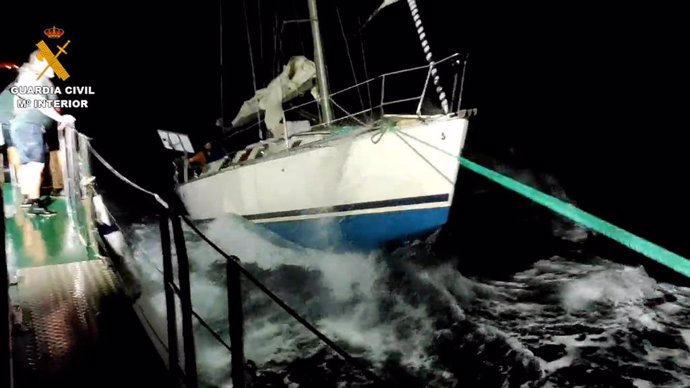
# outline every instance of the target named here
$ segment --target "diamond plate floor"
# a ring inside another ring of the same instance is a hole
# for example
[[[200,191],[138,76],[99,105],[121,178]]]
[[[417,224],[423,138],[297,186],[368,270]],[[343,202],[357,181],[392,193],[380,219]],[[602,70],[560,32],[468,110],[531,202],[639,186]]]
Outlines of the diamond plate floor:
[[[22,308],[24,323],[31,330],[27,333],[15,335],[14,346],[16,388],[33,387],[152,387],[167,386],[167,377],[164,366],[150,343],[129,305],[117,288],[114,274],[99,260],[22,269],[19,273],[21,279],[17,292],[17,301]]]
[[[170,386],[166,369],[135,314],[130,301],[123,295],[115,275],[103,260],[90,260],[83,246],[74,233],[74,227],[57,200],[58,215],[45,219],[27,218],[22,208],[6,215],[7,256],[19,267],[18,275],[19,283],[10,290],[13,304],[20,306],[26,332],[13,331],[13,351],[15,388],[52,387],[163,387]],[[8,210],[8,201],[5,197],[5,209]]]

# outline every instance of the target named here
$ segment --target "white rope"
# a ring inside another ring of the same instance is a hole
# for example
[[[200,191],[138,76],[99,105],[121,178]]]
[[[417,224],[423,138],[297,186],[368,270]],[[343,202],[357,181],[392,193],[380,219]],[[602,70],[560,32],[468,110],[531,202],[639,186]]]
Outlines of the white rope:
[[[244,21],[248,44],[249,53],[250,65],[252,71],[252,75],[253,87],[255,94],[257,90],[255,70],[252,45],[251,41],[251,37],[248,20],[246,0],[243,0],[243,9]]]
[[[158,203],[166,209],[170,209],[168,203],[163,200],[157,193],[147,190],[137,184],[133,182],[118,171],[103,158],[93,147],[90,143],[87,143],[90,150],[93,155],[109,170],[117,177],[124,182],[128,184],[138,190],[142,192],[152,196]]]
[[[331,102],[338,108],[343,111],[346,115],[346,117],[349,117],[356,121],[361,125],[366,127],[366,123],[359,119],[355,116],[350,113],[341,106],[335,101],[332,99],[331,98]]]
[[[243,0],[243,12],[245,24],[245,28],[247,37],[250,65],[252,73],[252,82],[254,93],[255,95],[257,91],[257,82],[256,78],[255,67],[251,37],[249,28],[247,8],[246,0]],[[260,109],[256,109],[257,122],[261,122]],[[263,139],[263,135],[259,126],[259,136],[262,141]],[[223,123],[224,127],[227,123]],[[261,29],[260,32],[261,35]]]
[[[349,45],[340,13],[339,8],[336,3],[336,11],[338,18],[340,29],[344,42],[346,49],[346,51],[348,58],[354,81],[356,84],[359,83],[356,73],[351,53]],[[357,91],[362,109],[365,109],[363,98],[360,88],[357,88]]]
[[[404,132],[400,131],[394,131],[394,134],[414,152],[418,156],[424,161],[437,173],[450,184],[454,186],[454,181],[448,177],[438,168],[430,161],[419,152],[418,150],[402,137],[400,135],[398,132],[405,134]]]
[[[445,180],[452,185],[454,185],[454,181],[448,177],[428,159],[416,148],[402,137],[400,134],[402,134],[440,151],[448,155],[453,155],[441,149],[414,137],[394,126],[390,127],[388,126],[384,126],[375,133],[371,138],[372,143],[377,144],[387,132],[391,132],[395,135],[419,157],[425,162],[437,173]]]
[[[359,40],[361,49],[362,57],[362,61],[365,80],[369,78],[369,76],[365,52],[363,40],[361,34],[359,34]],[[372,101],[371,88],[369,83],[366,83],[367,91],[368,96],[369,106],[372,106],[373,102]],[[358,17],[358,21],[359,23],[359,19]]]

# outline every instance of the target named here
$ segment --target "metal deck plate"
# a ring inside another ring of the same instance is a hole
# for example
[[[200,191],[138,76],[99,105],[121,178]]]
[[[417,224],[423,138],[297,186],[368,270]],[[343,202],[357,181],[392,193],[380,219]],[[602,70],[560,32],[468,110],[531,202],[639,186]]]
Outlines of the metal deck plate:
[[[6,229],[6,246],[8,260],[13,260],[17,268],[23,268],[81,261],[91,259],[87,253],[84,243],[81,241],[77,226],[67,214],[67,208],[65,200],[61,198],[55,198],[49,206],[50,210],[57,212],[55,216],[47,217],[31,215],[26,210],[19,207],[16,190],[6,184],[3,192],[5,197]]]
[[[157,387],[170,385],[167,372],[163,363],[136,317],[130,300],[123,295],[118,278],[103,260],[92,260],[81,240],[76,226],[67,214],[64,200],[58,199],[49,207],[58,213],[48,218],[32,216],[18,206],[12,188],[4,190],[6,217],[6,251],[9,261],[17,264],[19,284],[10,288],[12,303],[20,307],[24,331],[15,329],[13,333],[13,355],[15,388],[39,387]]]
[[[17,292],[17,300],[22,309],[24,325],[30,329],[29,333],[15,334],[14,344],[16,388],[57,386],[76,387],[150,387],[165,386],[167,379],[164,366],[136,318],[130,304],[118,290],[116,277],[101,260],[94,260],[57,265],[23,269],[19,272],[21,280]]]

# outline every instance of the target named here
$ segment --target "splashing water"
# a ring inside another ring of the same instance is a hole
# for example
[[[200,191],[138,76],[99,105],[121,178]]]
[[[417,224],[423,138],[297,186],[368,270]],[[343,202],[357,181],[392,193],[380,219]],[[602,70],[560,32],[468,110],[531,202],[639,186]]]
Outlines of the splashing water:
[[[680,387],[690,385],[690,290],[653,281],[642,268],[627,267],[594,257],[587,264],[557,256],[536,262],[530,269],[516,274],[508,281],[477,282],[462,276],[451,262],[428,266],[428,243],[403,247],[390,254],[337,254],[295,247],[241,219],[228,216],[203,226],[209,237],[243,259],[244,265],[271,289],[357,357],[365,358],[385,378],[412,386],[540,387],[545,386],[657,386]],[[322,380],[321,386],[364,386],[362,376],[321,346],[319,342],[249,284],[244,282],[245,296],[247,357],[258,365],[257,386],[286,386]],[[225,337],[227,310],[221,258],[189,232],[188,249],[192,264],[193,307]],[[210,386],[222,386],[228,379],[229,353],[197,327],[200,374]],[[135,242],[137,260],[149,282],[161,282],[160,274],[150,266],[160,254],[156,227],[137,224],[129,231]],[[156,306],[164,306],[162,292],[148,293]]]
[[[285,301],[356,357],[364,360],[392,386],[421,387],[690,387],[690,289],[654,281],[642,267],[625,266],[578,250],[577,254],[560,254],[536,261],[530,267],[503,280],[473,280],[461,275],[454,260],[435,256],[431,248],[434,239],[405,245],[390,253],[374,252],[367,254],[325,252],[298,247],[239,217],[228,216],[200,226],[205,233],[225,250],[241,258],[245,267]],[[253,381],[255,387],[372,387],[361,374],[341,360],[249,283],[243,280],[246,357],[258,366]],[[185,231],[190,259],[194,309],[227,340],[227,311],[224,260],[190,231]],[[162,328],[165,321],[158,228],[153,224],[134,224],[127,231],[144,282],[144,297],[157,312]],[[229,387],[229,353],[197,324],[196,335],[200,376],[206,386]],[[582,246],[587,239],[586,231],[555,219],[552,236]],[[483,260],[482,256],[460,260]]]

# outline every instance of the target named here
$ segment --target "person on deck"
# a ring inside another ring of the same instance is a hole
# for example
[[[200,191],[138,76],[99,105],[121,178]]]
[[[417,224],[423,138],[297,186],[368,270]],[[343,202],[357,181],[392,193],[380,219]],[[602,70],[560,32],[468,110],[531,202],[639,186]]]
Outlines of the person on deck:
[[[17,175],[22,194],[26,196],[22,206],[30,208],[29,213],[48,216],[56,213],[47,209],[47,202],[40,200],[41,177],[45,161],[45,151],[43,135],[52,120],[59,122],[59,128],[74,124],[75,118],[70,115],[62,115],[53,108],[41,106],[41,101],[56,97],[46,94],[22,93],[21,87],[52,87],[51,78],[55,75],[53,70],[41,56],[40,51],[34,51],[27,62],[20,67],[16,82],[16,86],[20,88],[19,93],[15,95],[14,114],[10,127],[10,135],[18,151],[21,166]],[[28,103],[28,107],[21,107],[26,104],[19,103],[20,98],[24,103]]]
[[[6,152],[9,166],[13,168],[15,175],[19,167],[17,151],[11,139],[10,132],[10,122],[14,116],[14,96],[11,92],[11,87],[15,85],[12,81],[0,94],[0,148]],[[0,153],[0,167],[4,167],[3,153]],[[4,185],[4,173],[0,175],[0,183]]]
[[[60,150],[59,137],[58,130],[52,125],[48,128],[46,128],[45,139],[49,154],[49,160],[48,162],[50,171],[51,183],[51,188],[50,197],[57,197],[64,196],[64,186],[62,169],[63,157]],[[62,112],[58,109],[55,109],[59,112]]]
[[[225,157],[225,153],[220,147],[216,146],[209,142],[204,144],[204,149],[198,152],[188,159],[191,166],[193,174],[197,177],[203,171],[205,166],[209,163],[219,160]]]
[[[204,151],[206,158],[207,163],[211,163],[218,160],[223,158],[227,155],[222,148],[217,144],[209,142],[204,145]]]

